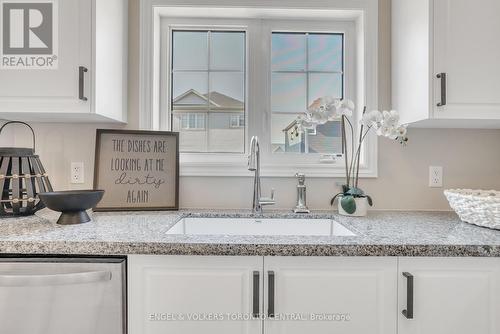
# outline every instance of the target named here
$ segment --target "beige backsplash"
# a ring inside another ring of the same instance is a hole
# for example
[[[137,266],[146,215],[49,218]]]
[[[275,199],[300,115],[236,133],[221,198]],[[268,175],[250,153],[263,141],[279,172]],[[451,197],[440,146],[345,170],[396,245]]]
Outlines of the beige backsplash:
[[[379,140],[379,177],[375,179],[362,179],[360,186],[373,197],[376,209],[415,210],[450,210],[443,193],[443,189],[461,187],[500,189],[500,130],[466,130],[410,129],[408,146],[404,149],[396,143],[383,139]],[[56,189],[82,189],[92,187],[95,134],[95,129],[107,125],[73,124],[54,124],[33,124],[37,135],[37,152],[40,156]],[[180,181],[180,206],[187,208],[249,208],[251,204],[252,180],[250,172],[248,177],[182,177]],[[138,0],[130,0],[129,59],[129,128],[136,128],[138,123],[138,49]],[[380,0],[380,20],[379,101],[381,109],[390,107],[390,27],[388,23],[390,0]],[[330,196],[339,190],[335,183],[342,180],[309,178],[306,182],[308,189],[308,205],[313,209],[328,209]],[[292,208],[295,204],[296,178],[263,178],[263,194],[268,193],[271,187],[276,189],[277,208]],[[0,146],[17,145],[29,145],[28,133],[16,127],[16,131],[8,131],[0,136]],[[70,185],[70,161],[83,161],[85,165],[85,185]],[[431,164],[444,167],[444,188],[428,187],[428,168]]]

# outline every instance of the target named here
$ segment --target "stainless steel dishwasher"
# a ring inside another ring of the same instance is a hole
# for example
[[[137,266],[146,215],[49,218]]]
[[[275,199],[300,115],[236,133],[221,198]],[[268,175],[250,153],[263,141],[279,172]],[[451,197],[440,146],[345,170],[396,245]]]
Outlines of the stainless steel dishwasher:
[[[119,258],[0,258],[0,334],[122,334],[126,333],[125,259]]]

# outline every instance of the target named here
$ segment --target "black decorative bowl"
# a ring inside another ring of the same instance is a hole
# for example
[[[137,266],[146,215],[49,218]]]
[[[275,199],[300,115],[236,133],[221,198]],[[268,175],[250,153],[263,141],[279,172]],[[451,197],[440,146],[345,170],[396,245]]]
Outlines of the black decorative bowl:
[[[39,197],[46,207],[52,210],[57,211],[62,213],[57,222],[57,224],[65,225],[78,224],[89,222],[90,218],[85,210],[95,207],[103,197],[104,190],[76,190],[74,191],[61,191],[40,193]]]

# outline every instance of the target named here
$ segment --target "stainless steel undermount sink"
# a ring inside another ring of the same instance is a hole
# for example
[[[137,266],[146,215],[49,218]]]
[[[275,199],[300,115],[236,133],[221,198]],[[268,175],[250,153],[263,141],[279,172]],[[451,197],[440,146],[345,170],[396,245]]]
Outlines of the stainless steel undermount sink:
[[[356,235],[339,223],[331,219],[298,219],[264,218],[260,219],[252,218],[191,218],[187,217],[180,220],[166,232],[167,234],[174,235],[229,235],[284,236],[354,236]]]

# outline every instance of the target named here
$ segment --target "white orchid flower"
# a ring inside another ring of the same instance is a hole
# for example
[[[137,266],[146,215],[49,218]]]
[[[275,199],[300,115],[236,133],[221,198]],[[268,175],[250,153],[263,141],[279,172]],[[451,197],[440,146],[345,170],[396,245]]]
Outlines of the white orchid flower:
[[[344,99],[343,101],[342,99],[342,107],[343,107],[352,111],[355,109],[355,105],[353,101],[348,99]]]
[[[394,126],[391,130],[390,134],[386,137],[392,140],[396,140],[399,136],[399,133],[398,128],[394,128]]]
[[[382,112],[383,116],[383,123],[386,125],[393,126],[397,126],[399,122],[399,114],[397,111],[393,110],[389,111],[384,111]]]
[[[366,126],[371,126],[375,128],[379,128],[380,127],[383,120],[383,117],[381,112],[377,110],[373,110],[364,114],[362,118],[361,123]]]
[[[392,133],[393,129],[391,126],[384,124],[377,129],[377,134],[378,136],[389,137]]]
[[[407,127],[406,125],[402,125],[400,126],[399,126],[397,130],[398,136],[399,137],[405,137],[407,133]]]

